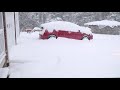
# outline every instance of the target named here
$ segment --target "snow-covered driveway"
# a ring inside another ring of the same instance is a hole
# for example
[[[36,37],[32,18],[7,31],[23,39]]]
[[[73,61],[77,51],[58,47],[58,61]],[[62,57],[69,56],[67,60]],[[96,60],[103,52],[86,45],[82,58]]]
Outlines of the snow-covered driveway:
[[[84,77],[86,78],[97,77],[101,78],[102,77],[120,77],[120,35],[100,35],[94,34],[94,39],[90,41],[86,40],[85,41],[70,39],[64,38],[60,38],[56,39],[52,38],[48,40],[39,40],[38,38],[39,36],[37,32],[29,34],[22,32],[18,40],[18,45],[14,46],[11,50],[10,57],[10,78],[57,78],[80,78]]]

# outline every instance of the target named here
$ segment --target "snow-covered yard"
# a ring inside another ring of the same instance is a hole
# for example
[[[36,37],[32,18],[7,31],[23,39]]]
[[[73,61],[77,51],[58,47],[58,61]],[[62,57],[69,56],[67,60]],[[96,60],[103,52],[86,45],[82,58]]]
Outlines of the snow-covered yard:
[[[36,32],[29,34],[22,32],[18,40],[18,45],[14,46],[11,50],[10,55],[10,65],[9,70],[10,78],[93,78],[116,77],[120,77],[120,35],[107,35],[93,34],[93,40],[89,41],[87,40],[81,41],[83,40],[77,40],[64,38],[60,38],[56,39],[52,38],[48,40],[42,40],[38,39],[40,33]]]

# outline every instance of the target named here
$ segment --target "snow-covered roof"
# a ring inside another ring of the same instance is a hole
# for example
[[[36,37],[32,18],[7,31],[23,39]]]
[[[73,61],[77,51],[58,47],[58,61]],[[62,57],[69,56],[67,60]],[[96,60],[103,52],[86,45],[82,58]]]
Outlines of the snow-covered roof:
[[[33,30],[42,30],[38,27],[34,27]]]
[[[116,21],[107,20],[103,20],[101,21],[96,21],[83,24],[86,25],[96,25],[100,26],[100,25],[104,26],[108,26],[112,27],[116,26],[120,26],[120,22]]]
[[[55,22],[44,23],[46,24],[41,24],[41,26],[42,28],[43,26],[44,30],[46,29],[50,31],[55,30],[53,29],[58,30],[63,30],[66,31],[64,30],[69,31],[78,31],[79,30],[84,33],[91,34],[92,33],[90,28],[81,26],[78,25],[70,22],[62,21],[53,21]]]

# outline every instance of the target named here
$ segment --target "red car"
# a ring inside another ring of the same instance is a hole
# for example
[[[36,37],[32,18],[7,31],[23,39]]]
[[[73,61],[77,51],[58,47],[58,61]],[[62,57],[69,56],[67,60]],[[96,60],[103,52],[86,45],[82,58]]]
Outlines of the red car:
[[[49,38],[54,37],[57,39],[59,37],[71,38],[72,39],[82,40],[86,38],[89,40],[93,39],[93,35],[92,34],[87,34],[87,33],[81,32],[81,30],[78,30],[76,32],[75,31],[66,30],[64,29],[64,30],[61,30],[59,28],[56,30],[56,29],[54,29],[50,31],[48,30],[49,28],[45,28],[43,24],[42,28],[44,30],[44,33],[40,34],[40,39],[49,39]],[[54,26],[54,28],[57,28],[55,27],[55,24],[53,25]],[[60,23],[61,21],[58,21]],[[73,28],[73,25],[72,28]],[[63,23],[63,22],[62,22]],[[61,25],[61,24],[60,24]],[[65,25],[65,24],[64,24]],[[49,25],[48,25],[49,26]],[[68,26],[68,25],[67,26]],[[51,26],[50,26],[51,27]],[[64,26],[65,27],[65,26]]]
[[[93,35],[88,34],[79,32],[78,30],[78,32],[74,32],[61,30],[55,31],[57,30],[53,30],[53,32],[48,32],[48,30],[45,30],[44,34],[42,36],[40,33],[40,39],[48,39],[52,37],[55,37],[57,40],[58,37],[62,37],[74,39],[83,40],[85,38],[87,38],[89,40],[93,39]]]

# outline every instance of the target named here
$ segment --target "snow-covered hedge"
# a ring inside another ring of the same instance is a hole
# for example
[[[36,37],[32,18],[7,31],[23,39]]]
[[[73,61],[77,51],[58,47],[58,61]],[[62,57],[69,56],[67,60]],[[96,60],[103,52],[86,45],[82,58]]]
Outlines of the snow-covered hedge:
[[[46,24],[41,24],[41,27],[43,27],[45,31],[47,29],[49,31],[53,31],[54,29],[57,30],[72,31],[77,32],[79,30],[83,33],[91,34],[92,33],[90,28],[81,26],[78,25],[70,22],[62,21],[53,21],[55,22],[44,23]]]
[[[94,33],[101,34],[105,34],[118,35],[120,34],[120,22],[116,21],[107,20],[104,20],[100,21],[96,21],[83,24],[86,25],[90,28],[92,29],[90,30]]]
[[[108,26],[112,27],[112,28],[116,26],[120,26],[120,22],[116,21],[107,20],[104,20],[100,21],[95,21],[83,24],[86,25],[93,25],[104,26]]]

